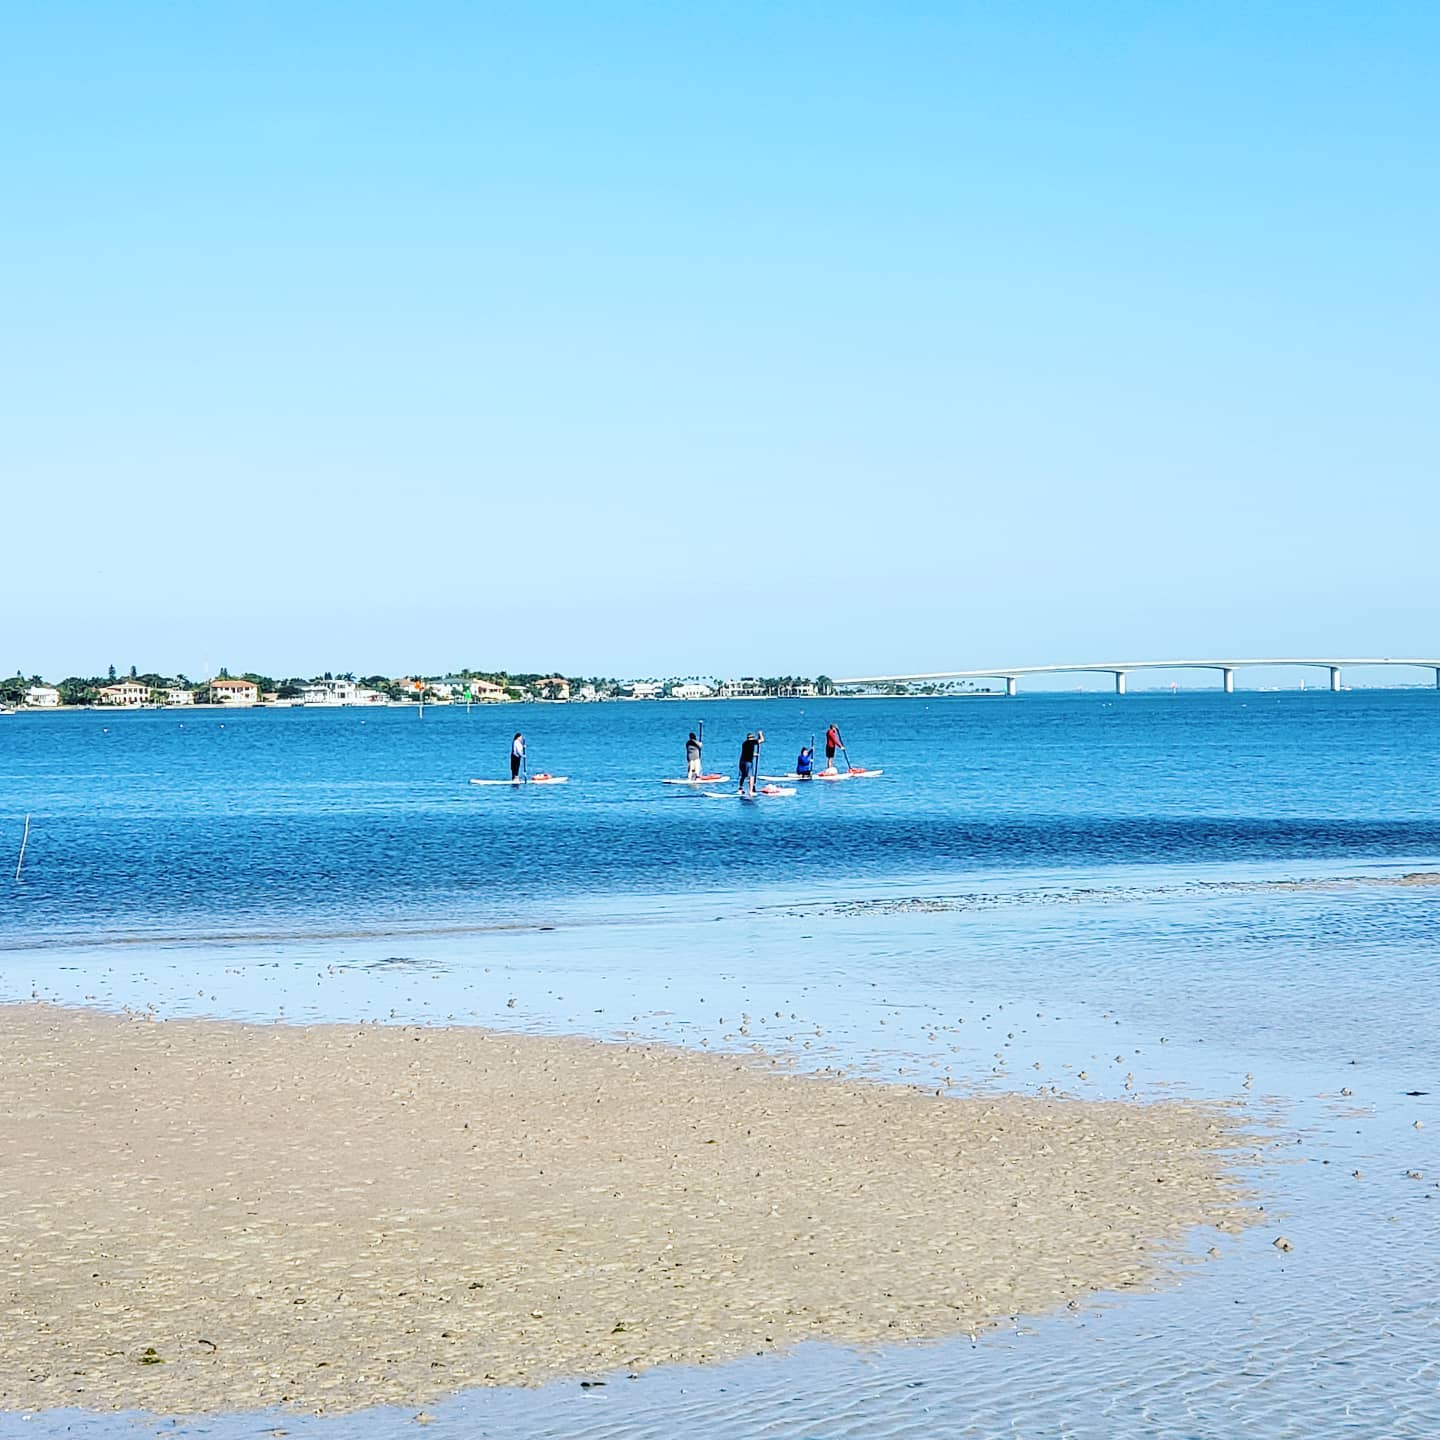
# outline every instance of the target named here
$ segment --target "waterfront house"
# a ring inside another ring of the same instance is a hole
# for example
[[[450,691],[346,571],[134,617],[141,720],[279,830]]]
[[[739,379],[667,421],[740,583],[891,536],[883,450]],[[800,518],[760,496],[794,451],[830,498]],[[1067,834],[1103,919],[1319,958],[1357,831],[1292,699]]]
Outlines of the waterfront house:
[[[126,680],[100,688],[98,693],[102,704],[129,707],[141,706],[149,702],[151,695],[150,687],[133,680]]]
[[[194,692],[188,688],[174,687],[167,687],[157,693],[165,706],[192,705],[195,700]]]
[[[741,679],[731,679],[721,682],[717,691],[718,697],[722,699],[761,697],[767,692],[758,680],[749,677]]]
[[[25,693],[24,700],[25,705],[38,708],[54,708],[60,704],[60,693],[58,688],[44,685],[36,685],[28,688]]]
[[[346,705],[356,703],[357,694],[360,688],[353,680],[341,679],[327,679],[314,681],[302,687],[299,699],[303,705]]]
[[[669,693],[672,698],[682,700],[696,700],[712,698],[715,693],[710,686],[697,681],[686,681],[672,687]]]
[[[465,702],[467,688],[470,703],[485,703],[505,701],[508,697],[505,687],[495,682],[479,678],[457,679],[440,683],[450,687],[450,693],[457,702]]]
[[[253,706],[259,702],[259,689],[255,683],[226,677],[214,679],[208,685],[214,703],[233,706]]]

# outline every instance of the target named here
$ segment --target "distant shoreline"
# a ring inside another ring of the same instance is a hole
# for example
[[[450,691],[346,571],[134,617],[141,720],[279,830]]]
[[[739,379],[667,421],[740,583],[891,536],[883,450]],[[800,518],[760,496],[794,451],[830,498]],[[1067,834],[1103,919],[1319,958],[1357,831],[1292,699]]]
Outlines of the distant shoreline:
[[[783,702],[816,703],[839,701],[938,701],[1022,698],[997,690],[913,693],[841,692],[825,696],[793,696],[773,695],[684,697],[666,696],[609,696],[582,700],[533,697],[475,700],[430,700],[423,707],[414,700],[312,704],[290,701],[231,704],[204,702],[176,705],[117,705],[95,704],[46,706],[21,705],[0,710],[0,718],[17,715],[101,714],[114,715],[162,711],[168,713],[227,713],[288,710],[311,712],[484,708],[514,706],[579,706],[648,704],[704,705],[718,702],[747,704]],[[1213,695],[1221,693],[1214,688],[1196,685],[1176,688],[1164,687],[1136,688],[1119,697],[1107,689],[1031,689],[1024,698],[1041,696],[1086,697],[1109,700],[1152,696]],[[1253,696],[1291,694],[1327,695],[1334,692],[1318,687],[1296,687],[1237,688],[1232,694]],[[1345,686],[1341,693],[1361,692],[1372,693],[1431,692],[1433,687],[1425,684]]]

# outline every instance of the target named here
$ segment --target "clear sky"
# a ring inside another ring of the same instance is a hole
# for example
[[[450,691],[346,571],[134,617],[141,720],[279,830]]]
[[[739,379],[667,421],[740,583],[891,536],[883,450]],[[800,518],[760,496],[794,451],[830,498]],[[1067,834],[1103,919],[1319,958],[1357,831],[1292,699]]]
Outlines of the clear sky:
[[[1440,6],[1425,0],[1016,3],[462,3],[0,2],[0,523],[7,540],[0,669],[59,674],[121,668],[406,671],[465,665],[589,673],[843,673],[1227,653],[1433,653],[1440,648]]]

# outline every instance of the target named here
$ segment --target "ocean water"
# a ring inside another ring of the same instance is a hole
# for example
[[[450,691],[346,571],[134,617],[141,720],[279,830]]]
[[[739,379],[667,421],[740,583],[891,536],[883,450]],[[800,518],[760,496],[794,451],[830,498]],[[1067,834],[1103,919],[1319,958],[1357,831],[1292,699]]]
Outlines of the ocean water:
[[[493,924],[619,910],[656,898],[764,890],[794,896],[1006,872],[1315,861],[1399,861],[1440,851],[1440,694],[1416,691],[946,700],[739,703],[597,705],[412,709],[22,714],[0,719],[0,855],[18,844],[24,814],[34,816],[21,885],[0,897],[0,946],[77,937],[313,931]],[[739,804],[656,783],[682,774],[686,728],[706,722],[706,763],[734,776],[746,726],[767,730],[763,769],[782,773],[832,718],[840,723],[856,762],[886,769],[879,779],[814,785],[794,799]],[[513,729],[528,733],[532,767],[570,776],[564,787],[475,787],[470,778],[503,776]]]
[[[796,1065],[909,1080],[1119,1096],[1190,1095],[1236,1105],[1266,1143],[1237,1156],[1263,1222],[1240,1237],[1198,1236],[1154,1292],[1101,1299],[1065,1317],[1016,1317],[981,1340],[855,1350],[819,1345],[730,1365],[603,1377],[605,1386],[471,1392],[426,1406],[439,1436],[925,1437],[1434,1437],[1440,1434],[1440,887],[1394,882],[1440,868],[1440,694],[1400,691],[703,705],[536,706],[473,710],[25,715],[0,719],[0,863],[33,816],[22,879],[0,889],[0,996],[287,1021],[356,1018],[647,1037],[713,1049],[759,1047]],[[886,774],[752,804],[658,785],[683,769],[684,732],[704,718],[708,766],[732,773],[745,726],[766,728],[766,769],[787,770],[800,743],[838,718],[856,759]],[[413,1409],[343,1417],[248,1415],[159,1423],[136,1417],[0,1414],[0,1435],[288,1434],[382,1440],[414,1432]],[[471,787],[470,776],[501,775],[514,728],[529,737],[533,765],[572,777],[567,787]]]

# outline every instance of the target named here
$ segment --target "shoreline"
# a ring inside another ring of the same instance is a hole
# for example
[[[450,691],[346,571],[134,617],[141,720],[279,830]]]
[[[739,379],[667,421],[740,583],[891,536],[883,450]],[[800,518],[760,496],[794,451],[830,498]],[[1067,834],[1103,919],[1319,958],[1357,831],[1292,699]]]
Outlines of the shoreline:
[[[918,890],[890,893],[900,882],[840,887],[843,893],[797,901],[728,890],[638,893],[623,897],[635,906],[600,913],[558,905],[526,918],[453,917],[441,922],[419,920],[326,926],[304,920],[289,928],[200,930],[194,927],[147,931],[96,931],[31,935],[21,941],[0,931],[0,955],[39,955],[77,951],[231,947],[239,945],[279,946],[544,933],[592,929],[596,927],[684,922],[723,906],[733,907],[731,914],[792,916],[825,912],[855,915],[913,912],[953,913],[1034,905],[1101,905],[1151,899],[1259,894],[1315,893],[1440,887],[1440,870],[1424,868],[1421,862],[1388,858],[1353,862],[1358,865],[1417,866],[1397,874],[1284,875],[1250,878],[1101,883],[1092,872],[1079,872],[1069,886],[1038,882],[1026,871],[978,877],[991,888],[954,889],[959,880],[940,878]]]
[[[1214,1106],[1006,1095],[943,1097],[938,1090],[779,1072],[780,1060],[449,1027],[242,1024],[208,1020],[151,1020],[36,1005],[0,1006],[0,1127],[11,1163],[0,1175],[0,1230],[6,1256],[0,1335],[11,1354],[0,1405],[197,1413],[281,1405],[329,1411],[425,1402],[477,1385],[519,1385],[780,1350],[812,1338],[858,1344],[981,1333],[1009,1315],[1045,1313],[1105,1292],[1160,1283],[1177,1246],[1201,1226],[1237,1230],[1254,1221],[1232,1172],[1241,1121]]]

